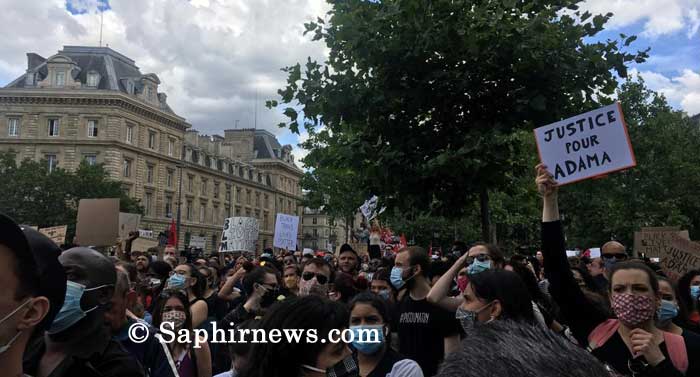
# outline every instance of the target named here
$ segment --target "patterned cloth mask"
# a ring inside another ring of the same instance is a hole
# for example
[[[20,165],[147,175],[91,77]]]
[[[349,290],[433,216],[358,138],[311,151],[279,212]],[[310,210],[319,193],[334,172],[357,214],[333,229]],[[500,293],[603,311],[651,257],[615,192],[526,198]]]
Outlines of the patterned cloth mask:
[[[171,310],[173,311],[164,312],[162,315],[162,322],[173,322],[173,329],[181,328],[185,322],[186,316],[185,312],[177,310]]]
[[[652,319],[656,311],[653,299],[649,296],[621,293],[623,294],[616,294],[612,296],[612,309],[620,321],[627,326],[634,328],[646,321]]]

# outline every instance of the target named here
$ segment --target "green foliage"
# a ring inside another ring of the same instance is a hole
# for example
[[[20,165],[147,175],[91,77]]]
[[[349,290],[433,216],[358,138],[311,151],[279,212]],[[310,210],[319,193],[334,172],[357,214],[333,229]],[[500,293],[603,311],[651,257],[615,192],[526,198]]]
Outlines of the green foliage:
[[[0,212],[8,215],[20,223],[37,226],[41,228],[60,225],[68,225],[68,240],[70,241],[75,233],[78,204],[80,199],[99,198],[120,198],[120,211],[143,214],[143,210],[138,201],[127,196],[122,189],[121,183],[110,179],[102,165],[89,166],[84,160],[74,173],[58,168],[49,173],[47,161],[22,160],[18,165],[14,152],[0,153],[0,173],[3,178],[0,182]]]
[[[302,146],[310,152],[303,161],[310,170],[304,182],[313,197],[323,197],[328,210],[341,212],[358,207],[369,194],[377,194],[390,208],[405,214],[421,214],[455,220],[471,215],[477,194],[485,189],[497,194],[491,196],[506,208],[516,205],[519,193],[509,192],[520,181],[512,172],[531,171],[531,162],[518,157],[532,153],[522,141],[522,131],[531,129],[599,106],[598,99],[613,94],[618,84],[614,73],[625,77],[627,63],[645,61],[648,52],[628,53],[619,46],[633,42],[633,37],[618,41],[587,43],[583,40],[598,34],[612,14],[594,16],[577,11],[576,0],[543,1],[387,0],[376,2],[361,0],[329,0],[332,6],[328,19],[306,24],[306,31],[315,40],[324,41],[329,50],[329,59],[323,65],[311,60],[282,69],[288,74],[287,86],[279,90],[280,102],[269,100],[268,107],[280,106],[290,122],[282,125],[297,133],[302,124],[311,135]],[[497,220],[509,225],[520,218],[493,210]]]

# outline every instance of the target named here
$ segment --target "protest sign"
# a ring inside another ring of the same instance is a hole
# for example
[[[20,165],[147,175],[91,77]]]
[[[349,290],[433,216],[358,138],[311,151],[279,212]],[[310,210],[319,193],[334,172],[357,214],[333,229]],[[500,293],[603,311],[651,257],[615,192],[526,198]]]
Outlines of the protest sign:
[[[591,248],[589,257],[592,258],[600,258],[601,256],[601,249],[599,248]]]
[[[119,235],[120,239],[125,240],[127,239],[130,232],[135,231],[139,229],[141,214],[124,213],[120,212],[119,215]]]
[[[689,271],[700,268],[700,244],[677,236],[674,236],[667,250],[660,256],[660,265],[670,279],[676,280]]]
[[[138,229],[139,233],[139,238],[152,239],[157,238],[154,236],[154,232],[152,230],[148,230]]]
[[[274,234],[273,245],[275,247],[290,250],[296,250],[299,220],[299,216],[294,216],[278,213],[276,219]]]
[[[547,166],[550,172],[559,185],[563,185],[621,170],[636,166],[636,162],[620,105],[617,103],[570,118],[538,128],[534,130],[539,154],[541,162]]]
[[[206,247],[206,243],[207,239],[206,237],[198,236],[192,236],[190,239],[189,246],[193,248],[205,249]]]
[[[377,210],[378,202],[378,198],[376,195],[371,197],[371,198],[364,202],[360,209],[367,221],[370,221],[385,211],[386,207],[382,207],[381,209]]]
[[[684,239],[689,240],[689,234],[687,230],[680,231],[680,227],[657,227],[655,228],[642,228],[640,232],[635,232],[634,237],[634,255],[639,256],[643,255],[650,258],[657,258],[666,252],[672,241],[676,236]]]
[[[132,246],[132,248],[131,246],[132,251],[139,251],[143,252],[146,251],[151,248],[159,246],[158,241],[154,239],[142,238],[138,238],[133,241]]]
[[[67,225],[61,225],[63,226],[58,226],[46,228],[42,228],[38,230],[40,232],[45,235],[49,238],[55,243],[60,246],[64,243],[67,231]]]
[[[119,235],[119,198],[110,198],[108,199],[81,199],[79,203],[76,230],[76,234],[75,243],[82,246],[109,246],[114,245]]]
[[[259,225],[256,218],[244,217],[233,217],[225,219],[221,243],[220,252],[233,252],[237,251],[255,253],[259,230]]]

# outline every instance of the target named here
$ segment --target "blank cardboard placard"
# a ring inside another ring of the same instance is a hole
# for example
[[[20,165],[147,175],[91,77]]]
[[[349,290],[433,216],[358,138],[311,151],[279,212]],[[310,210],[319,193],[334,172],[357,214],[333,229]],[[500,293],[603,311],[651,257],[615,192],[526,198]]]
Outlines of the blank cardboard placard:
[[[119,198],[109,198],[107,199],[81,199],[79,203],[76,230],[76,236],[75,243],[82,246],[109,246],[114,245],[119,235]]]
[[[126,240],[130,232],[138,230],[140,222],[141,216],[140,214],[124,213],[119,212],[119,236],[122,240]]]
[[[598,109],[538,128],[534,130],[540,159],[559,184],[563,185],[637,166],[627,129],[619,102]]]

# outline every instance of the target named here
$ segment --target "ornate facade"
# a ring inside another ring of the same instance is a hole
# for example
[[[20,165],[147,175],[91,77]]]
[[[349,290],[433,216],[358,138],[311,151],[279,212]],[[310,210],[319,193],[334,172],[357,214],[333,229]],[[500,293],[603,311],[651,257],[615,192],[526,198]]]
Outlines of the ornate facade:
[[[59,53],[47,59],[29,52],[27,72],[0,90],[0,150],[16,152],[18,159],[46,160],[50,168],[76,169],[82,160],[103,164],[113,179],[120,180],[129,195],[140,200],[145,211],[141,227],[157,231],[166,230],[180,208],[181,214],[180,247],[187,247],[191,236],[206,236],[208,252],[218,245],[223,219],[230,216],[249,216],[258,218],[260,226],[259,250],[272,246],[276,213],[302,215],[300,180],[302,171],[295,165],[290,146],[281,146],[272,133],[263,130],[245,129],[226,130],[224,136],[199,135],[185,119],[174,113],[167,103],[167,95],[158,92],[159,78],[154,74],[142,74],[134,61],[106,47],[65,46]]]

